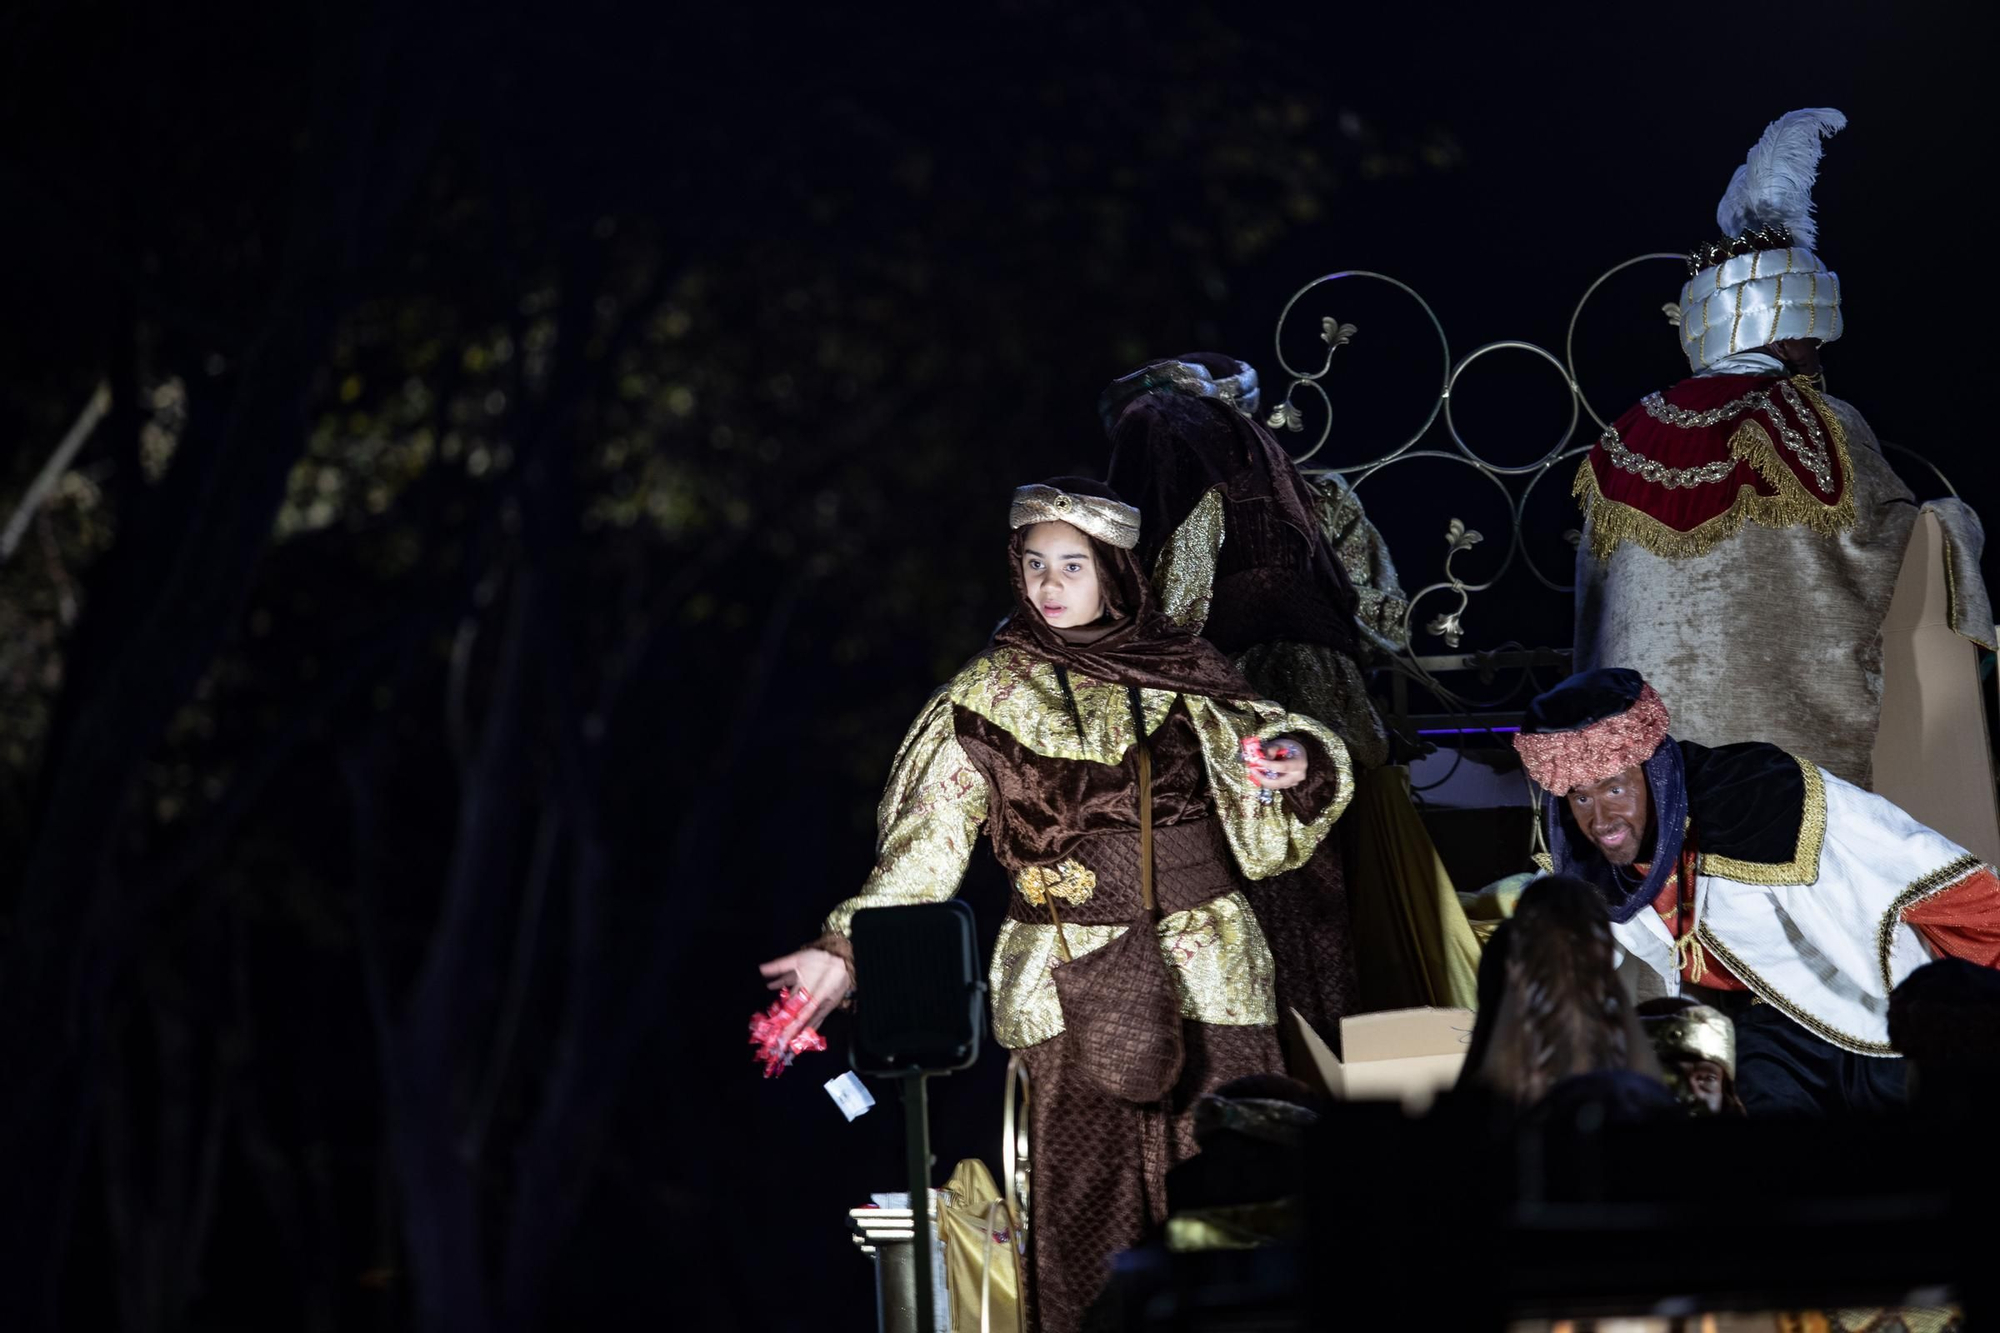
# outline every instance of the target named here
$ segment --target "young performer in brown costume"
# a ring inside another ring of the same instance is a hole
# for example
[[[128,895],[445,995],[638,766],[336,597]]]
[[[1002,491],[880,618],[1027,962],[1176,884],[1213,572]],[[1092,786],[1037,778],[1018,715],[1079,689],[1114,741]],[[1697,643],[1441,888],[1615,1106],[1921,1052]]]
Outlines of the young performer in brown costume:
[[[854,978],[847,932],[857,909],[944,899],[955,893],[982,827],[1015,886],[989,968],[994,1037],[1024,1053],[1031,1078],[1030,1126],[1035,1175],[1030,1236],[1030,1311],[1046,1333],[1075,1329],[1108,1276],[1107,1260],[1165,1218],[1164,1174],[1194,1151],[1192,1108],[1201,1095],[1241,1076],[1281,1069],[1272,951],[1244,896],[1245,883],[1290,871],[1308,861],[1352,795],[1347,747],[1325,726],[1258,698],[1225,657],[1163,616],[1136,557],[1140,515],[1098,482],[1063,478],[1015,492],[1009,550],[1017,607],[991,643],[932,698],[904,740],[881,806],[876,865],[859,894],[836,907],[816,945],[762,965],[772,984],[801,984],[817,998],[800,1021],[816,1022],[854,985],[865,1004],[867,977]],[[1246,766],[1239,747],[1254,735],[1273,757]]]

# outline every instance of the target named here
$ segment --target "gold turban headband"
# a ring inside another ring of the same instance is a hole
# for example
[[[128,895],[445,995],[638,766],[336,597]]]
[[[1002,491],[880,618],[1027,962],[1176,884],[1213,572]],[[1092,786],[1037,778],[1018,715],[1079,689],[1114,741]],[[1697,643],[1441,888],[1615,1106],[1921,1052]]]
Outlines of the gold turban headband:
[[[1702,1060],[1716,1064],[1733,1080],[1735,1076],[1735,1035],[1732,1021],[1716,1009],[1706,1006],[1694,1006],[1668,1015],[1644,1019],[1644,1025],[1660,1059],[1669,1062]]]
[[[1064,522],[1113,547],[1129,550],[1138,546],[1140,514],[1136,508],[1118,501],[1099,497],[1072,494],[1047,485],[1033,484],[1020,487],[1015,491],[1010,512],[1010,528],[1015,529],[1043,522]]]

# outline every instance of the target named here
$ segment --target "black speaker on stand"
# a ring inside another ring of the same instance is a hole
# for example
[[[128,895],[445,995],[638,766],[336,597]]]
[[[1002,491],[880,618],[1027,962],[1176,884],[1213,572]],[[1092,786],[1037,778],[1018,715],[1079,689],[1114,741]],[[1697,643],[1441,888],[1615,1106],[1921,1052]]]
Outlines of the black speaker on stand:
[[[932,1075],[964,1070],[977,1060],[986,986],[979,967],[972,909],[960,901],[864,909],[855,914],[850,930],[858,984],[850,1061],[860,1074],[901,1081],[906,1119],[906,1150],[916,1251],[915,1271],[919,1327],[926,1333],[935,1328],[931,1225],[929,1208],[930,1154],[926,1081]]]

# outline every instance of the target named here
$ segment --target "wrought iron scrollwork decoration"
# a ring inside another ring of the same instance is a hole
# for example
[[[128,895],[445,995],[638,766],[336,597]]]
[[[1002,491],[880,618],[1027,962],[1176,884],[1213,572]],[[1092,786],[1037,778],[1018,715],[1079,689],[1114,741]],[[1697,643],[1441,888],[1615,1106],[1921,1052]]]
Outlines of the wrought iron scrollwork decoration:
[[[1587,397],[1576,371],[1576,333],[1583,310],[1611,278],[1632,267],[1651,262],[1686,263],[1684,254],[1653,252],[1635,256],[1605,270],[1586,288],[1571,311],[1561,359],[1536,343],[1511,339],[1486,343],[1454,362],[1446,332],[1434,309],[1413,287],[1389,275],[1363,270],[1345,270],[1320,276],[1294,292],[1281,310],[1273,336],[1277,365],[1290,380],[1267,422],[1290,433],[1306,433],[1306,414],[1300,406],[1301,389],[1317,396],[1323,420],[1310,446],[1293,456],[1305,473],[1318,479],[1337,475],[1355,490],[1382,471],[1415,459],[1441,459],[1473,469],[1499,489],[1509,515],[1509,529],[1498,565],[1483,582],[1464,578],[1456,567],[1460,555],[1485,539],[1453,515],[1448,521],[1442,577],[1409,595],[1403,626],[1405,649],[1395,660],[1396,668],[1418,680],[1451,708],[1477,709],[1493,703],[1467,700],[1442,686],[1410,646],[1421,603],[1435,596],[1455,596],[1455,605],[1424,622],[1425,631],[1456,651],[1467,636],[1466,618],[1472,595],[1492,588],[1519,558],[1538,582],[1555,594],[1573,593],[1573,583],[1554,579],[1538,566],[1523,540],[1523,515],[1534,490],[1555,470],[1588,452],[1592,441],[1576,442],[1576,431],[1586,413],[1601,431],[1609,424]],[[1303,302],[1340,282],[1379,283],[1414,300],[1437,337],[1440,359],[1438,389],[1413,432],[1393,447],[1357,462],[1333,463],[1319,457],[1334,439],[1337,421],[1327,383],[1338,350],[1356,338],[1356,327],[1320,312],[1320,339],[1326,350],[1315,370],[1292,365],[1285,352],[1286,326]],[[1466,439],[1452,410],[1458,384],[1467,368],[1482,357],[1501,351],[1520,351],[1554,369],[1570,398],[1569,424],[1540,457],[1521,465],[1500,464],[1480,454]],[[1958,494],[1948,478],[1924,456],[1892,444],[1884,447],[1922,462],[1952,496]],[[1474,653],[1483,680],[1492,681],[1492,662],[1485,653]],[[1442,416],[1447,440],[1425,447]],[[1562,533],[1572,550],[1582,541],[1579,529]],[[1660,308],[1670,320],[1677,311],[1670,303]]]
[[[1349,344],[1358,331],[1356,325],[1340,322],[1331,316],[1322,317],[1320,337],[1328,349],[1320,370],[1310,375],[1295,375],[1283,398],[1267,419],[1266,424],[1273,429],[1282,428],[1295,433],[1303,430],[1303,414],[1293,400],[1293,394],[1300,383],[1316,383],[1330,371],[1334,353],[1341,347]],[[1326,438],[1324,433],[1319,443],[1323,444]]]
[[[1468,529],[1461,519],[1454,517],[1449,521],[1446,537],[1449,549],[1444,563],[1444,572],[1451,588],[1459,597],[1459,604],[1451,611],[1435,617],[1426,627],[1428,632],[1443,639],[1448,646],[1454,648],[1459,646],[1463,631],[1460,616],[1469,602],[1469,589],[1452,574],[1451,562],[1463,551],[1484,540],[1480,532]]]
[[[1303,388],[1316,395],[1325,418],[1312,445],[1295,456],[1304,471],[1320,477],[1337,474],[1355,489],[1387,468],[1418,458],[1441,459],[1468,467],[1491,481],[1500,492],[1511,521],[1497,568],[1485,580],[1466,580],[1454,567],[1459,555],[1482,538],[1451,517],[1444,577],[1410,595],[1406,631],[1418,622],[1418,605],[1433,595],[1454,594],[1458,604],[1426,622],[1426,631],[1456,649],[1465,634],[1465,616],[1472,594],[1492,588],[1519,558],[1539,583],[1556,593],[1572,592],[1572,583],[1554,578],[1538,566],[1522,540],[1522,516],[1533,490],[1559,465],[1588,451],[1589,443],[1576,444],[1576,431],[1586,411],[1602,427],[1604,420],[1587,400],[1574,369],[1575,330],[1583,308],[1610,277],[1628,267],[1651,260],[1684,261],[1684,256],[1660,253],[1638,256],[1608,270],[1588,287],[1570,315],[1563,359],[1535,343],[1514,339],[1486,343],[1454,361],[1446,332],[1434,309],[1413,287],[1385,274],[1349,269],[1317,278],[1294,293],[1280,314],[1274,340],[1278,366],[1290,379],[1270,424],[1303,433],[1305,426],[1298,393]],[[1437,336],[1440,359],[1439,387],[1416,431],[1386,452],[1352,463],[1330,463],[1319,458],[1335,435],[1336,419],[1326,381],[1337,349],[1354,338],[1353,327],[1322,314],[1321,339],[1328,347],[1320,366],[1310,370],[1293,365],[1285,354],[1285,326],[1304,300],[1334,283],[1357,280],[1385,284],[1414,300]],[[1453,407],[1461,377],[1475,361],[1500,351],[1518,351],[1548,365],[1557,374],[1570,401],[1570,418],[1564,429],[1540,456],[1525,464],[1508,465],[1482,455],[1466,438]],[[1442,417],[1449,447],[1422,447]],[[1509,482],[1515,477],[1525,478],[1518,491]],[[1573,546],[1579,534],[1565,532]]]
[[[1620,272],[1646,262],[1665,260],[1685,265],[1686,255],[1667,252],[1650,252],[1626,260],[1603,272],[1585,291],[1573,309],[1567,328],[1565,342],[1565,363],[1569,378],[1584,409],[1601,430],[1608,427],[1609,421],[1598,413],[1581,391],[1575,369],[1575,338],[1577,325],[1584,307],[1605,283]],[[1670,302],[1660,308],[1671,324],[1678,324],[1678,303]]]
[[[1281,311],[1274,334],[1277,365],[1289,380],[1268,424],[1298,434],[1307,430],[1300,390],[1316,395],[1324,419],[1310,446],[1294,455],[1304,472],[1319,479],[1337,475],[1356,491],[1380,472],[1415,459],[1440,459],[1468,467],[1487,479],[1500,493],[1510,521],[1497,565],[1485,579],[1468,578],[1458,569],[1461,555],[1486,539],[1455,515],[1449,517],[1442,577],[1409,595],[1403,626],[1405,647],[1394,663],[1452,708],[1492,707],[1492,702],[1466,699],[1445,687],[1423,665],[1413,645],[1415,624],[1455,651],[1467,636],[1467,613],[1473,595],[1491,589],[1520,560],[1539,583],[1555,594],[1569,594],[1574,585],[1539,568],[1523,540],[1523,515],[1534,490],[1553,471],[1587,452],[1591,443],[1574,438],[1586,412],[1601,428],[1605,423],[1584,394],[1574,368],[1575,331],[1583,309],[1609,278],[1629,267],[1652,260],[1684,261],[1684,256],[1659,253],[1635,257],[1609,269],[1587,288],[1571,312],[1562,359],[1536,343],[1515,339],[1488,342],[1454,361],[1444,326],[1431,305],[1413,287],[1389,275],[1363,270],[1346,270],[1317,277],[1294,293]],[[1440,360],[1438,389],[1413,432],[1392,448],[1356,462],[1334,463],[1321,457],[1335,436],[1337,421],[1327,383],[1338,349],[1355,339],[1355,327],[1320,312],[1320,339],[1327,349],[1317,368],[1296,367],[1286,356],[1285,335],[1289,321],[1307,299],[1340,282],[1381,283],[1415,301],[1436,336]],[[1570,421],[1539,457],[1520,465],[1503,464],[1481,454],[1467,439],[1453,409],[1461,377],[1475,361],[1498,352],[1521,352],[1555,370],[1570,401]],[[1421,622],[1419,609],[1428,599],[1449,595],[1456,603]],[[1427,445],[1442,417],[1446,439]],[[1573,528],[1563,534],[1573,549],[1582,535]],[[1491,682],[1490,662],[1479,673]]]
[[[1355,336],[1355,326],[1336,323],[1329,315],[1321,318],[1321,338],[1328,348],[1320,368],[1310,372],[1292,365],[1284,351],[1284,330],[1299,301],[1324,285],[1347,279],[1363,279],[1384,283],[1409,295],[1423,309],[1438,337],[1442,363],[1439,396],[1416,431],[1396,449],[1376,461],[1387,462],[1413,446],[1427,434],[1441,412],[1451,376],[1450,351],[1443,327],[1430,307],[1414,289],[1392,277],[1368,271],[1352,270],[1323,275],[1296,291],[1279,314],[1275,338],[1277,364],[1289,379],[1278,410],[1274,410],[1272,424],[1296,432],[1304,430],[1303,416],[1296,403],[1296,393],[1302,386],[1316,393],[1325,412],[1324,423],[1317,439],[1303,452],[1294,456],[1302,468],[1327,444],[1335,424],[1332,403],[1323,383],[1333,364],[1335,352]],[[1322,467],[1307,471],[1356,471],[1352,468],[1330,469]],[[1336,337],[1328,338],[1329,327]]]

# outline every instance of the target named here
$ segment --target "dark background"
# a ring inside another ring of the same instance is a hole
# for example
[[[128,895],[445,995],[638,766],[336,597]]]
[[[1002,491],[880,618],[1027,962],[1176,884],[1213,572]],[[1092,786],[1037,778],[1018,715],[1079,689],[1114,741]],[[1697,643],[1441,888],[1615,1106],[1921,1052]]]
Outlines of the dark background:
[[[830,1054],[766,1084],[745,1057],[743,1018],[764,1000],[752,964],[797,945],[866,872],[878,784],[908,718],[1005,610],[1000,514],[1013,484],[1102,466],[1096,392],[1145,357],[1211,347],[1248,358],[1281,393],[1271,329],[1294,288],[1336,268],[1392,273],[1432,303],[1458,356],[1494,338],[1560,347],[1575,300],[1612,263],[1709,239],[1721,188],[1769,118],[1807,104],[1849,113],[1822,169],[1820,253],[1841,272],[1848,334],[1826,354],[1830,386],[1990,511],[1994,487],[1975,413],[1990,361],[1980,273],[1991,37],[1980,7],[1824,5],[1805,9],[1398,9],[1014,5],[925,19],[814,8],[255,6],[22,5],[0,14],[0,505],[9,514],[101,381],[112,405],[0,574],[0,1234],[7,1326],[145,1329],[857,1328],[873,1318],[868,1267],[843,1234],[843,1210],[901,1182],[895,1102],[848,1126],[817,1086],[843,1066]],[[1320,461],[1355,463],[1398,443],[1422,418],[1441,372],[1434,337],[1404,297],[1349,281],[1308,299],[1287,348],[1310,357],[1321,314],[1360,325],[1331,380],[1339,430]],[[1685,373],[1660,313],[1685,271],[1656,262],[1608,283],[1579,325],[1577,372],[1604,414]],[[1493,487],[1460,466],[1417,462],[1363,487],[1412,589],[1437,579],[1451,516],[1489,533],[1463,570],[1495,569],[1509,516]],[[1538,459],[1568,419],[1559,377],[1503,352],[1460,381],[1459,427],[1494,462]],[[1566,641],[1568,605],[1517,571],[1467,612],[1468,646]],[[997,1152],[1000,1062],[990,1057],[935,1093],[939,1158]],[[1568,465],[1526,510],[1528,553],[1561,569]],[[1000,884],[982,859],[966,892],[992,923]]]

